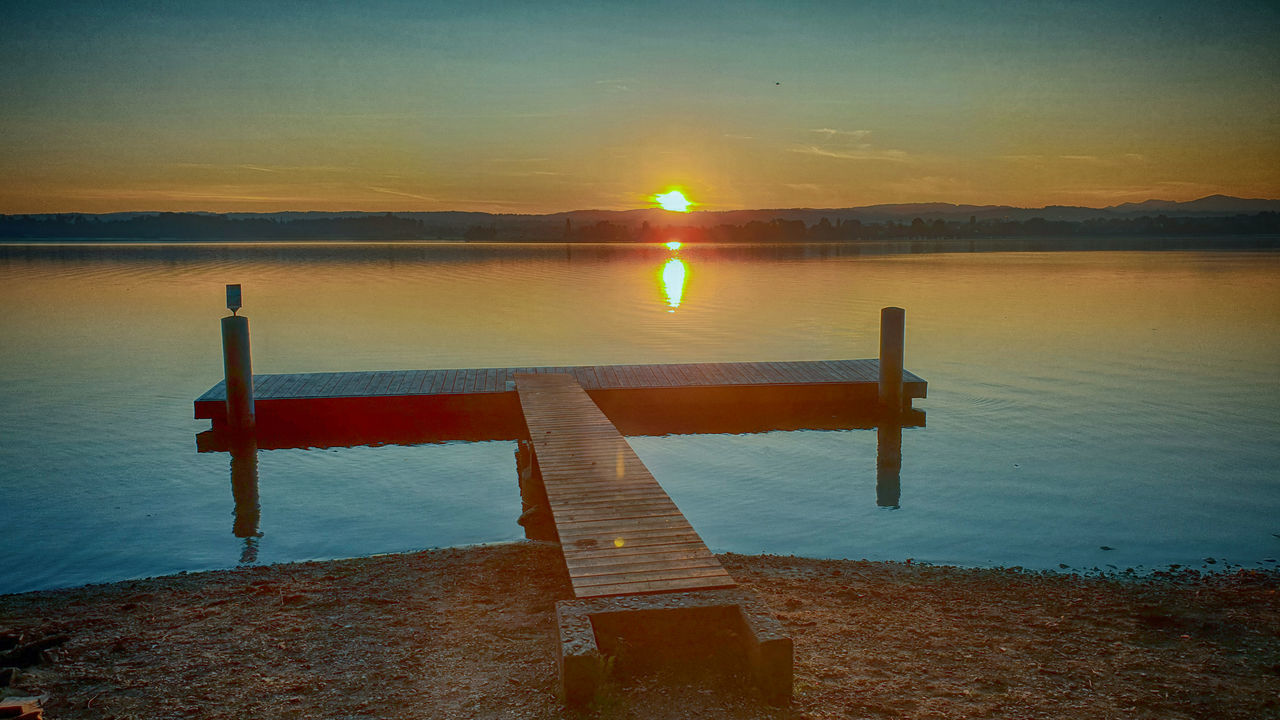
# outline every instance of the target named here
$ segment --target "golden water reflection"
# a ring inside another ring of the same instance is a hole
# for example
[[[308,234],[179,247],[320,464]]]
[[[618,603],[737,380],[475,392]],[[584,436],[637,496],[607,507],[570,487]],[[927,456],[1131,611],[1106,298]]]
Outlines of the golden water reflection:
[[[681,304],[686,275],[686,269],[683,261],[678,258],[670,258],[662,269],[662,281],[668,304],[672,313]]]
[[[681,304],[686,277],[686,268],[684,262],[678,257],[673,256],[666,262],[661,271],[661,280],[669,308],[668,312],[673,312]],[[673,254],[681,248],[681,243],[677,241],[666,242],[666,246]]]

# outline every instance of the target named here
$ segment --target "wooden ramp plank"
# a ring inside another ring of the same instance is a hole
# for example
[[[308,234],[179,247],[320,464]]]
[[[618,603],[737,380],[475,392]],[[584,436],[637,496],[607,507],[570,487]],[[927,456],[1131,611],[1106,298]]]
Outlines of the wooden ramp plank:
[[[576,597],[583,598],[627,594],[733,587],[735,583],[627,443],[590,398],[574,376],[567,373],[515,374],[516,387]],[[621,382],[626,373],[615,373],[609,382]]]

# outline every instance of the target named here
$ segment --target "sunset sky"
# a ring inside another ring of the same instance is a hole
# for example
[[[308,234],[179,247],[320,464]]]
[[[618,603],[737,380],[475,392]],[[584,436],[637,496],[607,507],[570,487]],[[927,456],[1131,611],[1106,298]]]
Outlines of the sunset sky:
[[[1273,2],[894,2],[458,2],[7,2],[0,6],[0,213],[153,210],[475,210],[528,213],[644,207],[653,193],[680,186],[703,209],[830,207],[906,202],[1101,206],[1153,198],[1188,200],[1214,193],[1280,198],[1280,6]]]

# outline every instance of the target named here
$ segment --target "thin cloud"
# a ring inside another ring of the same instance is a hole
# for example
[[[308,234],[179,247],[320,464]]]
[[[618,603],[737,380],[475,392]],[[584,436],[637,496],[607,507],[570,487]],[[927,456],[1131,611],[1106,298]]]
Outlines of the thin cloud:
[[[1145,155],[1134,153],[1126,153],[1119,155],[1065,154],[1050,156],[1036,154],[1015,154],[995,156],[1000,160],[1008,162],[1029,163],[1043,163],[1047,161],[1064,161],[1070,163],[1075,163],[1097,165],[1107,167],[1117,167],[1123,165],[1145,164],[1149,161]]]
[[[388,188],[373,186],[366,186],[366,189],[380,193],[409,198],[432,202],[439,202],[438,198],[426,196],[394,190]]]
[[[869,130],[856,130],[846,131],[830,128],[819,128],[817,129],[811,129],[810,132],[822,135],[829,139],[839,137],[844,137],[856,139],[862,139],[873,132]]]
[[[230,165],[224,164],[183,162],[171,163],[172,167],[187,169],[210,170],[227,172],[231,171],[246,170],[262,173],[279,174],[293,172],[357,173],[362,171],[358,168],[316,165],[267,165],[243,163]]]
[[[533,163],[550,161],[548,157],[496,157],[494,158],[486,158],[484,162],[497,163]]]
[[[969,181],[954,177],[946,176],[921,176],[883,184],[885,187],[905,196],[938,198],[945,197],[955,197],[970,194],[973,188]]]
[[[493,170],[485,173],[492,176],[509,177],[558,177],[563,175],[563,173],[554,171],[536,170],[523,171],[513,170]]]
[[[162,189],[126,190],[90,188],[69,193],[69,197],[98,200],[129,200],[136,201],[169,200],[235,201],[260,202],[314,203],[324,199],[316,197],[256,194],[252,194],[240,189],[195,191]]]
[[[790,148],[791,152],[835,159],[862,161],[866,160],[900,162],[910,160],[910,155],[903,150],[878,148],[864,140],[871,134],[871,130],[853,130],[849,131],[830,128],[816,128],[807,132],[820,135],[822,139],[820,143],[803,143]]]
[[[807,145],[791,148],[792,152],[830,158],[849,160],[875,160],[901,162],[909,160],[910,156],[905,151],[888,149],[884,150],[878,150],[868,146],[845,150],[834,150],[812,145]]]

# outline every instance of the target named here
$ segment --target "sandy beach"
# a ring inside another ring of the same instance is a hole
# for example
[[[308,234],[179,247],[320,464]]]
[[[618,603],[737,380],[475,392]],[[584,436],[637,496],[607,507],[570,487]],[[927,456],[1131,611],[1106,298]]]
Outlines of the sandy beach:
[[[17,673],[5,695],[43,696],[46,718],[420,718],[699,717],[760,718],[1120,718],[1259,718],[1280,716],[1280,576],[1252,571],[1207,575],[1192,571],[1164,573],[1140,580],[770,556],[721,555],[730,574],[765,600],[795,640],[795,697],[791,708],[771,708],[735,673],[696,662],[642,667],[616,663],[611,683],[584,712],[566,710],[557,699],[555,601],[572,596],[555,545],[524,543],[334,561],[241,568],[0,597],[0,655],[42,639],[51,646]]]

